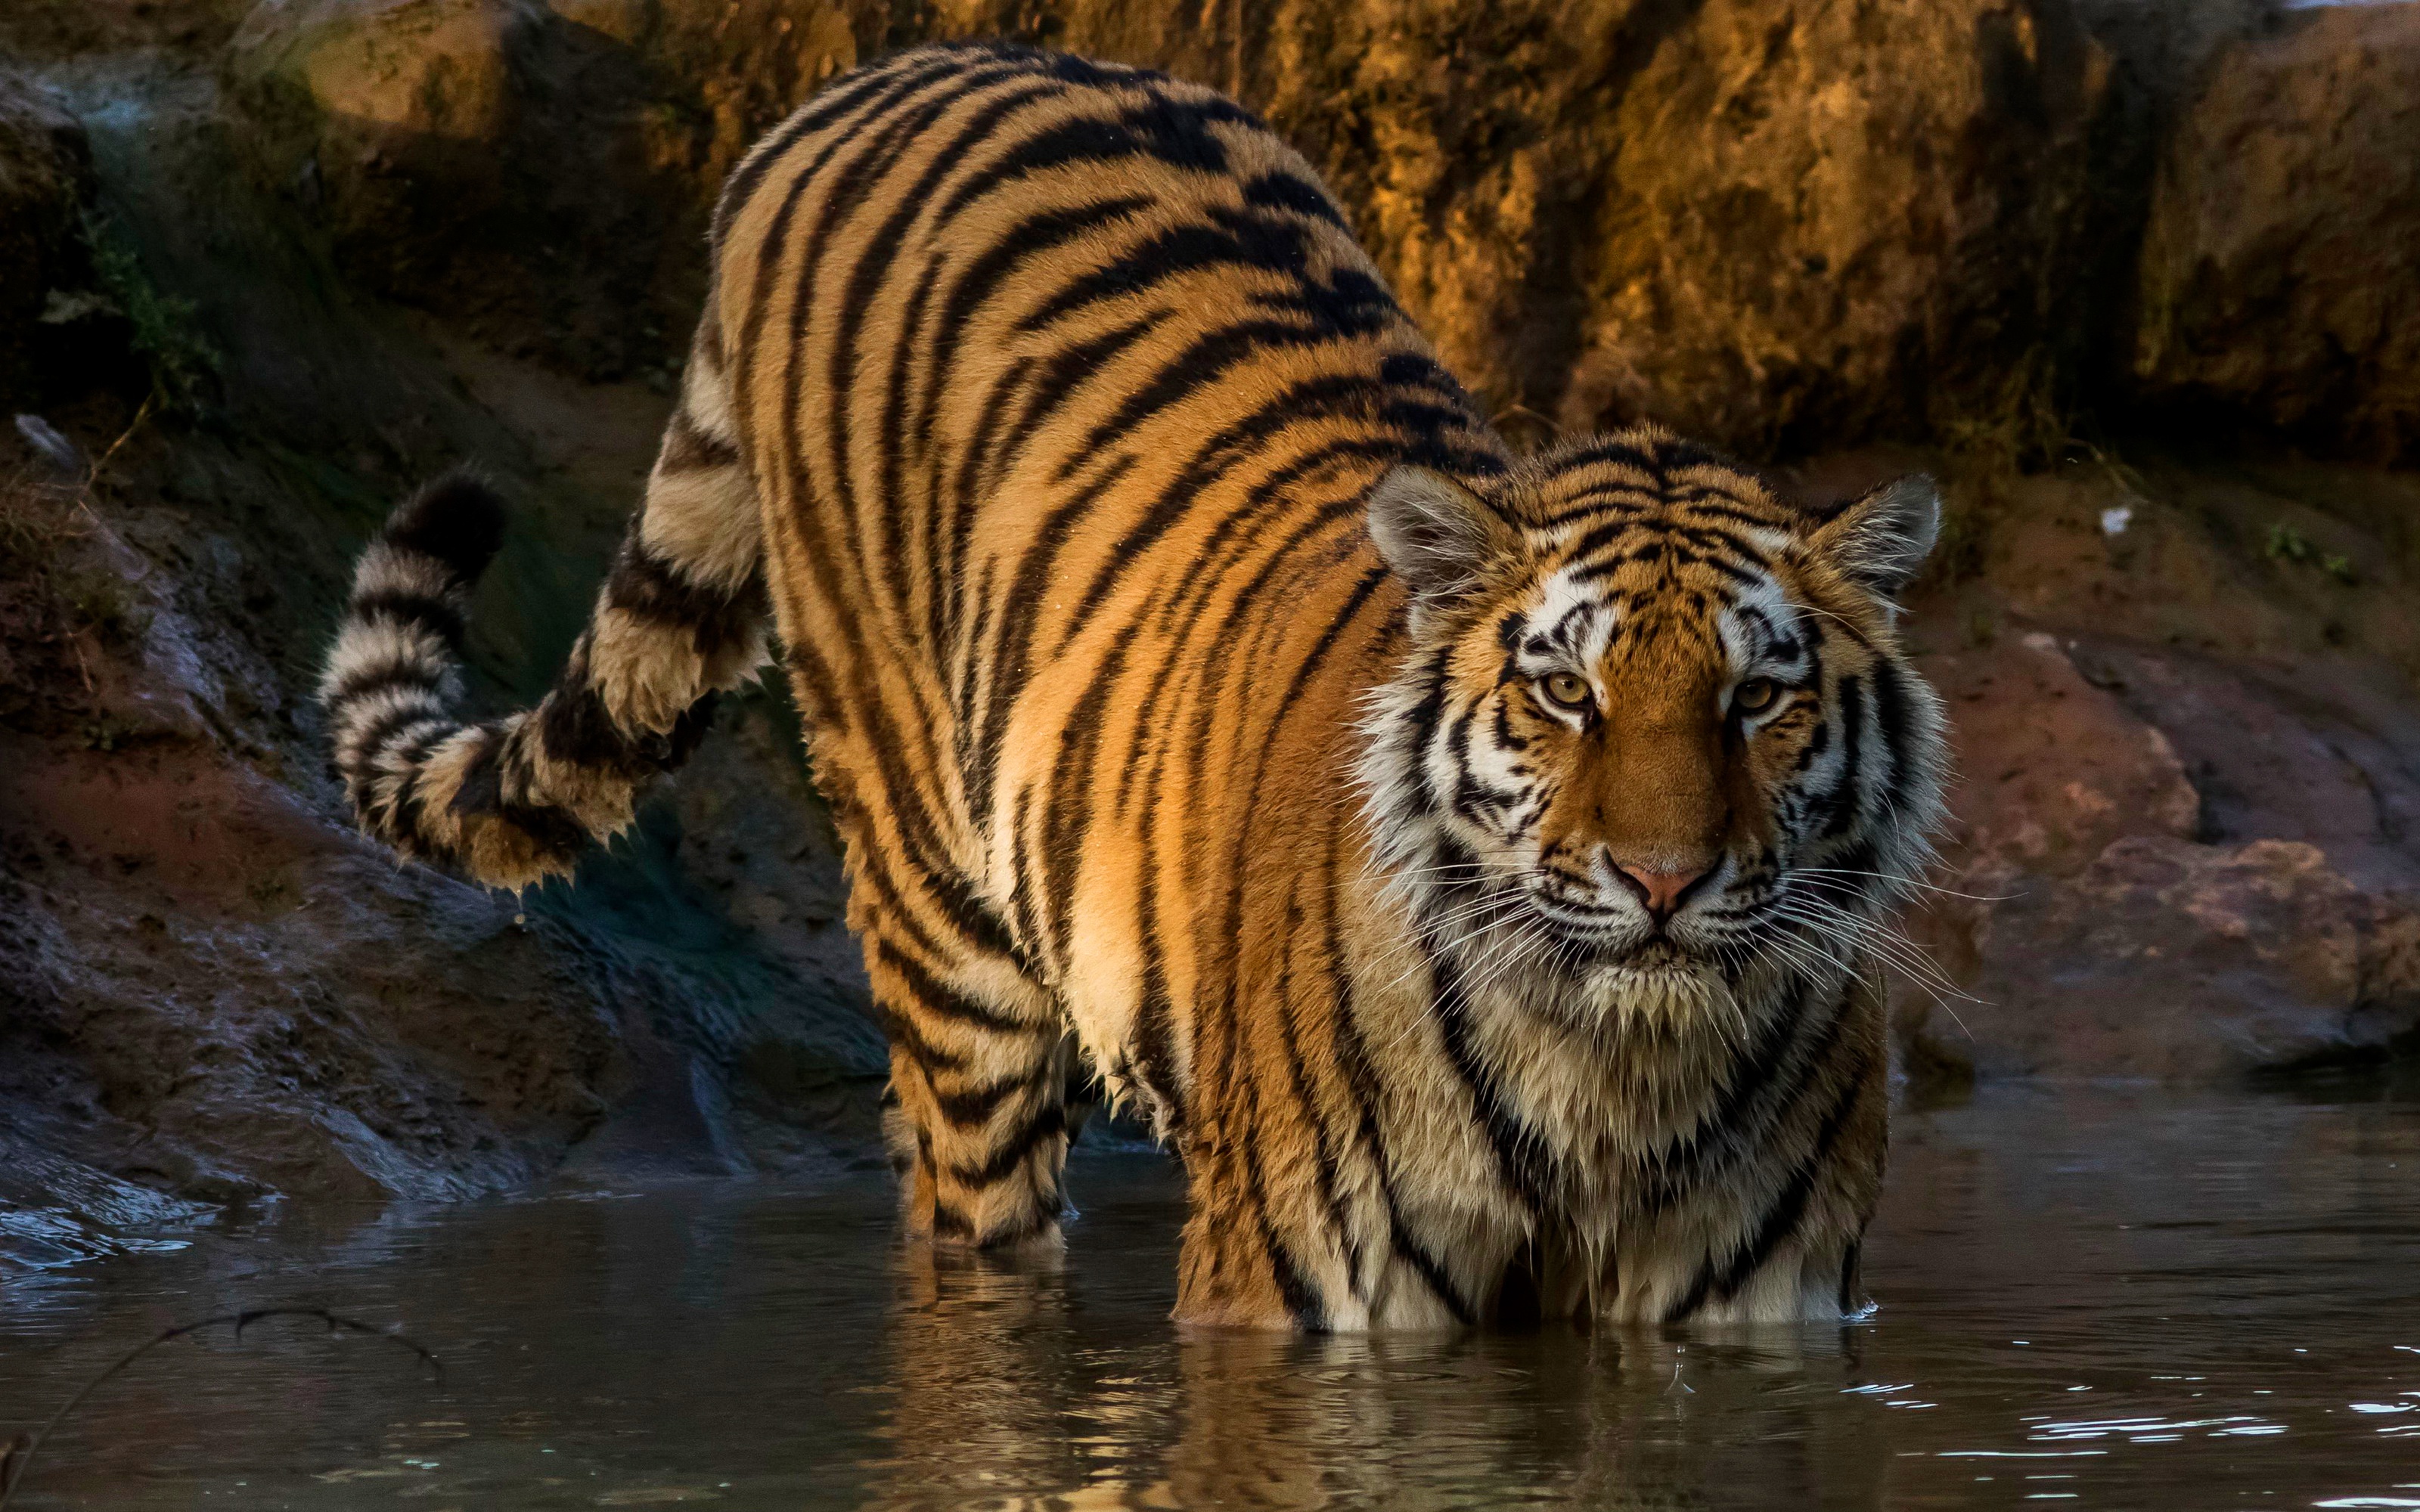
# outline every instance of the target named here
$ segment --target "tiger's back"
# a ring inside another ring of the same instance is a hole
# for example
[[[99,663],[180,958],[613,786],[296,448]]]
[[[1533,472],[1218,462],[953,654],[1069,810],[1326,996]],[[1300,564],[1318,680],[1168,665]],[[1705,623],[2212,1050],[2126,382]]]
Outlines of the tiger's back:
[[[1020,974],[1060,1002],[1109,1082],[1181,1136],[1193,1060],[1200,1026],[1171,1004],[1214,1001],[1241,988],[1248,869],[1315,876],[1362,865],[1342,848],[1355,698],[1377,679],[1401,599],[1361,526],[1361,501],[1377,474],[1406,457],[1455,471],[1501,469],[1500,449],[1389,295],[1306,163],[1240,109],[1209,91],[1130,70],[989,48],[908,54],[768,143],[735,180],[721,217],[718,312],[731,365],[736,429],[764,496],[771,580],[822,771],[847,795],[861,929],[874,938],[877,991],[915,997],[923,980],[988,1003],[1022,1000]],[[897,1088],[912,1118],[952,1096],[955,1055],[1011,1074],[976,1037],[928,1043],[901,1035]],[[988,1165],[1016,1149],[1022,1127],[985,1153]]]
[[[1578,583],[1608,579],[1595,512],[1633,510],[1587,454],[1512,460],[1392,299],[1307,163],[1217,93],[1139,70],[985,44],[917,49],[843,77],[760,146],[734,175],[716,217],[714,286],[644,504],[557,688],[528,713],[464,728],[445,714],[450,640],[493,527],[476,489],[451,483],[409,504],[367,558],[326,686],[339,764],[372,832],[504,887],[564,872],[704,730],[713,699],[762,662],[768,609],[848,857],[851,915],[892,1048],[894,1119],[911,1226],[942,1240],[994,1245],[1055,1238],[1071,1070],[1089,1068],[1177,1145],[1193,1192],[1180,1310],[1198,1320],[1341,1327],[1472,1322],[1495,1312],[1518,1255],[1556,1254],[1524,1283],[1549,1311],[1613,1304],[1627,1317],[1803,1307],[1797,1277],[1749,1285],[1787,1244],[1807,1249],[1806,1287],[1846,1297],[1881,1156],[1879,1000],[1868,966],[1745,975],[1724,987],[1741,1020],[1670,1034],[1563,1020],[1502,969],[1564,970],[1504,922],[1488,839],[1455,838],[1441,814],[1510,814],[1506,853],[1534,844],[1558,774],[1511,759],[1516,802],[1446,747],[1512,733],[1514,631],[1480,625],[1481,602],[1537,596],[1508,565],[1422,577],[1481,535]],[[1803,523],[1716,458],[1652,437],[1615,449],[1652,474],[1640,497],[1760,518],[1768,538],[1796,540]],[[1887,615],[1776,547],[1862,634],[1818,697],[1890,654]],[[1426,648],[1443,625],[1477,646],[1506,645],[1493,690],[1465,693]],[[1394,731],[1428,743],[1401,779],[1373,763]],[[1699,1145],[1727,1157],[1708,1207],[1688,1175]],[[1610,1280],[1615,1248],[1661,1266],[1674,1274]],[[1749,1242],[1794,1180],[1789,1231]]]

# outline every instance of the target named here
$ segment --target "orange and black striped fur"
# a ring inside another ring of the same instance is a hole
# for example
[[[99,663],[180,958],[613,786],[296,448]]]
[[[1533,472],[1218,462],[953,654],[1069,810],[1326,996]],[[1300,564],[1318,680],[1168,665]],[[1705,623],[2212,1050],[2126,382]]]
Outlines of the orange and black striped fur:
[[[366,556],[324,687],[338,764],[369,832],[501,888],[567,872],[778,644],[846,847],[851,904],[891,1052],[909,1222],[937,1242],[992,1246],[1056,1240],[1070,1067],[1086,1067],[1174,1144],[1189,1176],[1179,1315],[1198,1322],[1341,1329],[1446,1326],[1529,1312],[1629,1319],[1828,1318],[1856,1304],[1855,1246],[1876,1199],[1885,1144],[1883,921],[1923,863],[1944,763],[1938,705],[1898,648],[1890,602],[1931,543],[1932,489],[1911,479],[1819,517],[1784,502],[1755,474],[1653,429],[1512,457],[1397,305],[1306,162],[1216,92],[1130,69],[982,44],[914,49],[844,76],[758,147],[730,181],[714,227],[714,287],[644,502],[560,683],[535,709],[480,725],[448,714],[465,594],[500,531],[492,496],[458,478],[409,502]]]

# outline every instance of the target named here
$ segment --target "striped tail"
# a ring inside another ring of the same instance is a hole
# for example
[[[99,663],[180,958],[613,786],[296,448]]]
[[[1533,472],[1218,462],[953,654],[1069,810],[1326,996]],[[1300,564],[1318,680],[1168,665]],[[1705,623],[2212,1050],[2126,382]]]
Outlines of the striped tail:
[[[715,697],[747,680],[767,658],[761,534],[753,486],[730,438],[719,358],[702,332],[641,508],[634,517],[590,620],[552,688],[535,707],[477,724],[458,717],[458,660],[471,589],[503,540],[504,508],[494,490],[464,472],[440,478],[402,504],[360,561],[346,615],[319,686],[337,768],[364,831],[410,857],[457,866],[485,887],[517,889],[572,870],[582,850],[627,828],[643,788],[684,761],[710,723]]]

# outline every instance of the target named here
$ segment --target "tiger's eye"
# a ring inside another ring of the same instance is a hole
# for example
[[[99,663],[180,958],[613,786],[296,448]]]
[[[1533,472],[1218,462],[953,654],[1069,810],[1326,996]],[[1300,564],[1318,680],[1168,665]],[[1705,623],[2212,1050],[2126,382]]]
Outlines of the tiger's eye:
[[[1576,710],[1586,708],[1590,701],[1590,688],[1586,679],[1571,672],[1557,672],[1548,675],[1539,681],[1538,686],[1549,702],[1560,708]]]
[[[1731,699],[1734,710],[1750,715],[1761,713],[1772,707],[1778,700],[1781,690],[1778,684],[1770,678],[1758,677],[1745,680],[1737,687]]]

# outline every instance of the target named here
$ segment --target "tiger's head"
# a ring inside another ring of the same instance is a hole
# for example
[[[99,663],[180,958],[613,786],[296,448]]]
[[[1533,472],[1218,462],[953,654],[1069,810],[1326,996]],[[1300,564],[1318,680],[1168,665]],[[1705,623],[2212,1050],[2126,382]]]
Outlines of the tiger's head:
[[[1657,430],[1638,430],[1562,446],[1490,479],[1458,480],[1410,466],[1396,467],[1372,491],[1369,524],[1380,553],[1410,592],[1411,656],[1373,703],[1362,771],[1377,867],[1411,904],[1433,947],[1462,947],[1466,968],[1557,974],[1613,984],[1676,976],[1732,980],[1756,962],[1844,965],[1880,940],[1878,923],[1920,874],[1941,810],[1945,759],[1941,705],[1899,646],[1894,602],[1935,541],[1939,504],[1930,479],[1908,477],[1823,513],[1784,501],[1759,475]]]

